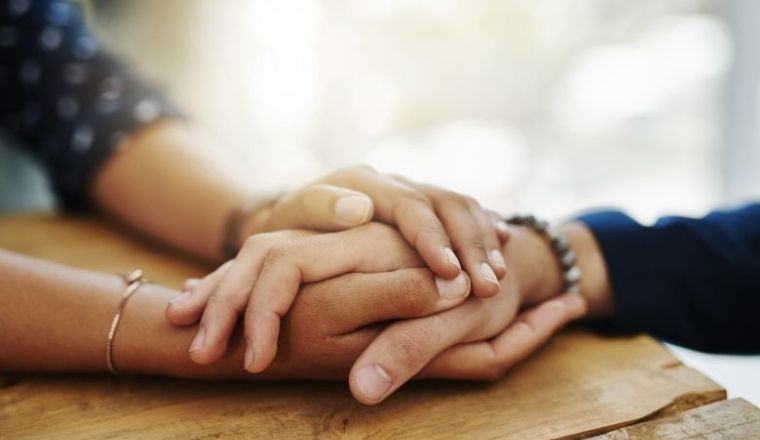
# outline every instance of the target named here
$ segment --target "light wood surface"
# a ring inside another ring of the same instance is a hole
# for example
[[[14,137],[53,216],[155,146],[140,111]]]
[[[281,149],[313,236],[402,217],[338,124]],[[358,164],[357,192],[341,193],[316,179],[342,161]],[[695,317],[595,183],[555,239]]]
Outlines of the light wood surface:
[[[412,383],[378,407],[365,407],[353,401],[344,383],[203,383],[157,378],[67,377],[24,377],[0,389],[0,438],[56,438],[79,439],[130,438],[366,438],[381,439],[412,438],[515,438],[519,439],[578,438],[606,432],[650,418],[666,416],[725,398],[725,391],[716,383],[678,361],[657,342],[646,336],[607,338],[578,329],[565,331],[534,357],[494,384],[434,381]],[[156,248],[147,247],[142,240],[90,219],[36,217],[0,218],[0,246],[4,248],[77,266],[112,272],[124,272],[134,267],[143,267],[153,280],[177,287],[186,276],[203,274],[204,268]]]
[[[742,399],[733,399],[714,403],[683,412],[675,415],[638,424],[620,429],[598,437],[594,437],[595,440],[630,440],[659,439],[666,440],[687,438],[692,439],[760,439],[760,409]]]

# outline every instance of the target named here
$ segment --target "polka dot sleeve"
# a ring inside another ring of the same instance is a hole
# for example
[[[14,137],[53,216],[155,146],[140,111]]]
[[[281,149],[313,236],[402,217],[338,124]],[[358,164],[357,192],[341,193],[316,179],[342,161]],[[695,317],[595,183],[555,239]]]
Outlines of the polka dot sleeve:
[[[70,209],[85,205],[87,188],[98,169],[127,135],[145,125],[162,118],[176,118],[180,115],[157,90],[142,82],[100,48],[83,23],[81,12],[76,5],[63,0],[0,0],[0,127],[23,146],[44,162],[54,188],[64,205]]]

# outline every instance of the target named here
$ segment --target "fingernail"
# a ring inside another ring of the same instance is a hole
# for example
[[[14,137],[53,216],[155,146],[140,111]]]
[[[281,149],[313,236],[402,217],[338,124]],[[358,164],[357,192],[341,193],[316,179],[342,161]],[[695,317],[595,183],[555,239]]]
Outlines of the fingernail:
[[[468,285],[468,281],[464,274],[460,273],[458,276],[452,279],[444,279],[439,277],[435,277],[435,281],[439,295],[441,298],[449,300],[458,299],[467,296],[469,292]]]
[[[368,197],[352,195],[350,196],[341,197],[337,202],[335,208],[335,212],[338,218],[348,223],[354,224],[362,222],[366,220],[372,207],[372,204]]]
[[[170,302],[170,304],[175,305],[180,304],[188,300],[192,295],[192,293],[187,291],[173,298]]]
[[[443,252],[447,261],[461,269],[461,265],[458,259],[452,249],[448,247],[444,247]]]
[[[499,250],[495,249],[494,249],[489,252],[489,258],[491,263],[495,266],[501,267],[502,268],[506,268],[506,264],[504,259],[503,256]]]
[[[254,359],[254,355],[253,346],[249,344],[248,344],[246,349],[244,362],[244,366],[246,370],[250,370],[253,364]]]
[[[482,275],[484,279],[490,282],[497,284],[499,284],[498,280],[495,274],[488,263],[482,263],[480,267],[480,270]]]
[[[387,392],[391,385],[391,378],[387,372],[380,366],[376,364],[372,364],[364,367],[357,374],[356,383],[360,393],[369,400],[377,401]]]
[[[201,327],[198,332],[195,338],[189,348],[189,352],[195,352],[203,348],[205,342],[206,332],[205,328]]]

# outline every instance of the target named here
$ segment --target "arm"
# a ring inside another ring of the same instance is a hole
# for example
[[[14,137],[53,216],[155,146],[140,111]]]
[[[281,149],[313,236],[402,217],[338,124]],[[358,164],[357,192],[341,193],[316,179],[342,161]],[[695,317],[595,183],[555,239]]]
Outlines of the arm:
[[[95,176],[91,190],[92,199],[97,206],[121,221],[172,246],[203,257],[210,261],[220,261],[223,257],[222,252],[226,223],[229,215],[238,207],[249,201],[255,206],[264,207],[270,202],[263,193],[257,196],[246,190],[218,166],[201,139],[188,124],[180,121],[165,121],[142,129],[126,140],[120,152],[105,163]],[[243,230],[236,239],[239,244],[243,241]]]
[[[221,260],[227,219],[246,199],[261,209],[250,210],[230,243],[233,248],[241,245],[245,237],[253,233],[292,228],[339,230],[362,224],[373,219],[397,225],[409,243],[415,247],[434,272],[448,279],[458,275],[463,266],[471,275],[476,295],[489,296],[497,294],[499,277],[504,275],[503,261],[493,260],[500,242],[490,220],[471,198],[424,187],[363,168],[345,170],[328,176],[312,187],[272,204],[267,196],[228,178],[228,170],[220,171],[214,160],[200,151],[211,151],[159,91],[150,86],[101,49],[87,29],[77,6],[69,2],[42,0],[31,2],[0,2],[0,24],[4,31],[0,54],[0,126],[45,163],[60,199],[70,208],[80,208],[93,203],[121,221],[165,243],[210,260]]]
[[[470,298],[464,305],[431,317],[393,324],[383,331],[362,354],[353,367],[350,378],[352,392],[360,401],[372,404],[383,400],[399,386],[414,376],[472,379],[495,379],[540,348],[567,322],[584,316],[599,321],[602,327],[632,331],[643,331],[700,349],[757,353],[760,349],[756,335],[760,332],[755,314],[760,306],[760,204],[732,211],[713,213],[702,219],[664,218],[651,227],[641,226],[622,213],[611,212],[582,216],[579,221],[561,227],[576,254],[583,276],[581,290],[583,296],[563,295],[552,299],[561,289],[561,272],[557,261],[544,240],[526,228],[512,228],[510,241],[503,249],[512,276],[502,283],[502,294],[515,295],[526,308],[499,334],[478,333],[479,326],[486,321],[475,309],[464,315],[459,313],[478,299]],[[448,337],[452,334],[468,335],[472,342]],[[368,374],[381,368],[382,374]]]
[[[378,332],[381,327],[370,325],[396,319],[428,315],[451,307],[451,303],[440,299],[431,273],[426,269],[407,268],[380,274],[351,274],[304,287],[288,317],[283,321],[282,352],[265,374],[251,375],[242,369],[243,349],[241,332],[237,332],[227,353],[218,363],[206,366],[197,365],[188,358],[187,349],[196,331],[195,327],[177,328],[165,321],[164,310],[168,301],[179,292],[158,285],[144,284],[128,301],[114,340],[114,361],[118,370],[126,373],[153,374],[192,378],[227,379],[242,378],[257,379],[294,378],[325,379],[344,379],[353,360]],[[0,356],[0,370],[20,372],[106,372],[105,348],[107,332],[116,307],[126,286],[118,276],[77,269],[0,250]]]
[[[607,313],[608,320],[600,327],[613,330],[647,332],[664,339],[699,350],[742,353],[760,353],[760,323],[755,316],[760,304],[760,205],[751,205],[740,209],[714,212],[701,219],[670,217],[660,219],[654,226],[643,226],[619,212],[605,212],[585,215],[580,218],[594,234],[601,248],[611,281],[608,303],[614,298],[615,314]]]

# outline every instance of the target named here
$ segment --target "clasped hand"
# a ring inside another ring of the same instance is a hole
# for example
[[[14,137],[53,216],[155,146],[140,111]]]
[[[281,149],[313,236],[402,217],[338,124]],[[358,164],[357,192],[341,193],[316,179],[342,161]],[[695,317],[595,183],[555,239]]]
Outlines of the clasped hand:
[[[360,167],[342,170],[269,206],[258,231],[245,241],[238,255],[201,280],[187,280],[186,291],[167,306],[168,321],[181,326],[198,325],[197,335],[189,348],[191,358],[198,364],[211,364],[225,356],[241,315],[245,344],[244,369],[260,378],[345,379],[347,374],[352,394],[364,404],[379,403],[411,378],[443,378],[493,380],[541,346],[557,329],[584,313],[585,303],[576,295],[562,295],[552,299],[529,298],[518,273],[507,272],[504,255],[510,253],[509,232],[495,213],[482,209],[472,198]],[[521,304],[539,304],[520,311]]]

